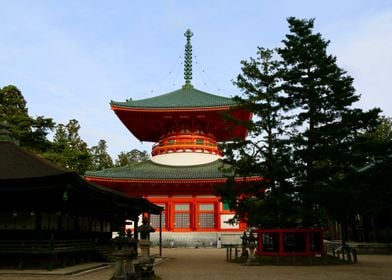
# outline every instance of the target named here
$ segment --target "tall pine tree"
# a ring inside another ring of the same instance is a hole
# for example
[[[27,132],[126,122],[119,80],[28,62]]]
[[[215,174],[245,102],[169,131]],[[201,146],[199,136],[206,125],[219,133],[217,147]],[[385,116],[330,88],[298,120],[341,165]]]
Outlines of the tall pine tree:
[[[233,184],[229,184],[220,190],[221,194],[227,200],[231,202],[231,208],[235,210],[237,214],[236,219],[246,219],[250,225],[267,227],[274,226],[287,226],[298,222],[297,211],[297,204],[292,183],[289,165],[291,164],[290,155],[290,146],[286,144],[288,136],[285,132],[286,117],[283,113],[282,101],[285,97],[285,93],[281,89],[281,62],[275,59],[273,50],[258,48],[257,57],[242,62],[242,71],[234,83],[243,93],[242,97],[235,97],[236,101],[245,109],[253,113],[253,119],[247,123],[238,123],[238,125],[246,125],[249,131],[249,137],[245,140],[239,140],[223,145],[227,161],[234,167],[234,175],[243,176],[258,175],[267,179],[260,183],[246,188],[238,188]]]
[[[259,48],[257,59],[242,62],[242,72],[234,83],[243,91],[244,98],[236,97],[240,105],[254,113],[254,120],[246,124],[250,132],[249,139],[224,144],[226,159],[233,165],[237,175],[246,176],[257,174],[267,178],[262,184],[249,189],[237,189],[230,179],[227,186],[219,191],[223,198],[233,202],[231,206],[237,213],[237,218],[247,217],[250,225],[272,225],[285,226],[295,223],[304,226],[321,225],[325,220],[326,216],[345,224],[356,210],[357,204],[352,202],[359,191],[351,184],[347,184],[347,179],[371,158],[372,151],[362,148],[368,134],[373,131],[378,123],[378,108],[365,112],[352,106],[359,98],[353,86],[353,79],[342,69],[337,66],[335,57],[327,53],[328,42],[322,38],[321,34],[313,32],[314,20],[301,20],[294,18],[288,18],[290,32],[283,41],[283,46],[278,49],[274,59],[272,51]],[[245,192],[244,197],[239,195]]]
[[[304,225],[311,225],[321,223],[320,203],[328,209],[332,207],[339,208],[350,197],[346,193],[342,202],[339,196],[325,201],[322,196],[345,175],[355,170],[355,165],[363,160],[353,152],[353,147],[360,136],[366,132],[374,129],[377,124],[378,108],[367,112],[352,108],[353,103],[359,100],[359,96],[355,93],[352,77],[336,65],[336,57],[326,53],[329,42],[323,39],[320,33],[313,33],[314,20],[300,20],[292,17],[288,19],[290,32],[283,41],[284,46],[277,50],[284,62],[283,81],[282,87],[287,96],[285,103],[288,111],[293,112],[293,118],[290,124],[293,135],[291,139],[294,150],[293,158],[296,165],[295,180],[302,205],[302,216]],[[335,205],[338,200],[341,205]]]

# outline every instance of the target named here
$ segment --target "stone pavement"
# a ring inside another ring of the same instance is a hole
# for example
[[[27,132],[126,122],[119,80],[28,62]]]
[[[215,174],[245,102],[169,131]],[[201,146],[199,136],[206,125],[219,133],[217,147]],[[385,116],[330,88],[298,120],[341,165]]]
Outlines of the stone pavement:
[[[258,279],[279,280],[357,280],[373,279],[378,280],[390,280],[392,273],[392,255],[359,255],[359,264],[353,265],[323,266],[242,266],[238,264],[226,262],[225,249],[185,249],[177,248],[167,249],[163,248],[163,255],[167,258],[155,267],[155,272],[163,280],[191,280],[195,279],[212,280],[234,280],[239,279],[254,280]],[[0,280],[72,280],[76,279],[81,280],[109,280],[112,275],[113,269],[110,267],[90,272],[85,272],[72,275],[60,275],[62,274],[41,275],[2,274],[0,270]],[[153,248],[152,253],[157,253],[157,249]],[[67,269],[76,269],[77,267]]]

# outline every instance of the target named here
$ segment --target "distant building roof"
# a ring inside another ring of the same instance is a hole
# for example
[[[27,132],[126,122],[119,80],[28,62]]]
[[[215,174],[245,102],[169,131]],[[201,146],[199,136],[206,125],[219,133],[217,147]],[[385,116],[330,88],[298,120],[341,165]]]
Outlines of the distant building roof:
[[[383,158],[376,160],[373,162],[369,163],[357,170],[359,172],[363,172],[367,171],[372,168],[377,166],[377,164],[381,164],[387,161],[392,159],[392,154],[391,154],[389,155],[388,155]]]

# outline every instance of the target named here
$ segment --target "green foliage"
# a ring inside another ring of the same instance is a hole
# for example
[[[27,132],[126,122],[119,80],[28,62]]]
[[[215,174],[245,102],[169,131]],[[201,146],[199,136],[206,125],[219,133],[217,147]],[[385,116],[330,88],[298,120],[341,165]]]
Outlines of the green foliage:
[[[309,225],[321,222],[317,219],[322,214],[318,211],[321,202],[329,210],[343,205],[335,205],[339,197],[329,200],[321,199],[338,180],[347,174],[354,171],[353,162],[364,160],[360,158],[358,154],[354,154],[352,149],[359,137],[364,133],[373,129],[377,124],[378,108],[368,112],[352,108],[351,105],[360,99],[352,85],[353,79],[343,70],[336,65],[336,57],[328,55],[326,50],[329,42],[324,40],[319,33],[312,33],[314,20],[300,20],[293,18],[288,18],[290,32],[283,41],[284,46],[278,50],[284,65],[282,89],[288,94],[285,104],[293,117],[289,127],[293,135],[290,139],[293,149],[293,157],[295,164],[295,176],[302,205],[303,224]],[[340,190],[346,194],[344,199],[349,199],[351,194],[341,186]]]
[[[357,210],[361,191],[347,180],[378,151],[384,154],[380,149],[380,143],[375,143],[376,136],[384,133],[374,134],[379,121],[378,117],[379,109],[374,109],[367,112],[352,107],[353,103],[360,99],[352,85],[354,79],[337,66],[335,57],[327,53],[328,42],[318,33],[313,33],[314,20],[300,20],[292,17],[288,19],[290,32],[283,41],[283,46],[275,51],[259,48],[256,59],[241,62],[242,70],[235,83],[243,92],[244,98],[236,97],[240,105],[254,113],[254,120],[245,124],[250,132],[250,139],[224,145],[224,151],[228,161],[233,164],[237,175],[242,176],[260,175],[267,179],[257,187],[266,190],[265,193],[247,188],[243,190],[237,189],[229,182],[227,192],[220,190],[223,199],[235,202],[231,205],[237,214],[236,219],[247,218],[249,225],[276,226],[298,223],[305,226],[321,225],[326,215],[344,223]]]
[[[68,169],[73,170],[82,175],[87,171],[91,163],[91,155],[89,151],[86,143],[80,138],[79,133],[80,126],[77,120],[73,119],[66,124],[67,125],[61,124],[56,125],[56,129],[53,141],[51,147],[43,156],[48,159],[55,163]]]
[[[386,144],[388,146],[383,147],[383,149],[388,149],[389,153],[391,150],[390,144],[392,141],[392,118],[388,118],[384,116],[381,116],[379,120],[379,124],[373,132],[368,134],[373,140],[378,142],[382,144]]]
[[[107,152],[107,145],[105,140],[100,140],[97,145],[98,146],[92,146],[90,150],[92,158],[90,170],[101,170],[107,168],[113,167],[113,161],[109,154]]]
[[[130,165],[141,162],[146,161],[149,159],[149,154],[145,151],[140,151],[136,149],[134,149],[129,152],[122,151],[118,156],[118,157],[115,161],[115,166],[117,167]]]
[[[82,175],[88,170],[98,170],[113,167],[113,160],[107,152],[107,144],[105,140],[100,140],[96,146],[88,148],[86,142],[82,140],[79,134],[80,126],[79,122],[75,119],[70,120],[67,124],[55,124],[51,118],[45,118],[41,116],[34,118],[28,115],[28,110],[26,101],[21,92],[17,87],[11,85],[0,89],[0,139],[4,140],[17,142],[23,147],[37,153],[41,154],[47,159],[63,167],[77,172]],[[121,152],[116,161],[116,166],[122,166],[148,160],[149,156],[147,152],[135,149],[129,152]],[[55,131],[52,142],[48,138],[48,133],[54,129]]]
[[[284,109],[281,102],[285,95],[281,88],[281,62],[272,59],[275,51],[258,47],[257,58],[252,58],[248,61],[242,61],[242,72],[234,83],[242,90],[246,98],[239,97],[235,98],[240,105],[253,113],[253,121],[239,125],[247,125],[250,135],[249,139],[226,143],[223,147],[226,159],[234,168],[236,176],[243,176],[260,175],[269,179],[249,187],[237,187],[232,181],[219,191],[224,199],[231,202],[230,207],[237,212],[235,219],[240,220],[246,220],[250,225],[279,226],[296,224],[298,217],[298,204],[295,198],[296,194],[290,179],[291,175],[288,169],[291,163],[290,154],[290,147],[286,145],[288,136],[285,132],[286,117],[283,113]]]
[[[360,143],[357,148],[357,153],[366,154],[368,160],[366,165],[362,165],[354,172],[343,178],[343,184],[353,190],[354,194],[355,202],[357,213],[364,214],[375,213],[379,211],[392,211],[392,194],[390,189],[392,184],[392,122],[390,118],[381,117],[380,122],[375,131],[364,134]]]
[[[19,89],[12,85],[0,88],[0,121],[3,132],[7,131],[8,136],[20,143],[20,145],[27,149],[37,152],[42,152],[47,150],[50,144],[46,137],[53,128],[54,127],[54,123],[52,119],[41,116],[34,118],[28,115],[27,103]]]

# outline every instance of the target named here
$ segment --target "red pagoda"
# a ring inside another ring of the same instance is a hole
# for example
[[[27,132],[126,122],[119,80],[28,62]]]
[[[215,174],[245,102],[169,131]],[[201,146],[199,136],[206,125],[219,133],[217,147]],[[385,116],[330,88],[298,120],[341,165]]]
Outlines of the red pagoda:
[[[111,108],[132,134],[141,141],[147,141],[154,142],[151,160],[130,166],[119,167],[88,173],[85,178],[91,182],[109,187],[133,196],[142,196],[165,209],[162,215],[162,227],[166,234],[178,232],[184,233],[195,232],[214,233],[215,237],[222,232],[236,232],[243,231],[247,225],[241,223],[234,226],[224,222],[233,217],[233,213],[214,193],[214,185],[224,184],[229,174],[222,170],[226,169],[222,161],[222,153],[217,145],[220,142],[246,138],[247,130],[243,127],[232,124],[224,114],[229,114],[236,119],[244,121],[248,120],[252,117],[251,113],[238,106],[233,99],[207,93],[194,88],[191,83],[192,75],[192,47],[190,41],[193,33],[188,29],[185,34],[186,38],[184,72],[185,84],[178,90],[151,98],[121,102],[111,102]],[[261,181],[260,177],[234,179],[239,183]],[[158,217],[151,216],[152,226],[158,226]]]

